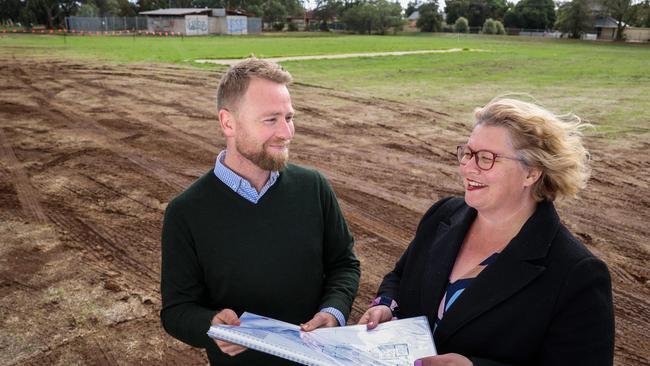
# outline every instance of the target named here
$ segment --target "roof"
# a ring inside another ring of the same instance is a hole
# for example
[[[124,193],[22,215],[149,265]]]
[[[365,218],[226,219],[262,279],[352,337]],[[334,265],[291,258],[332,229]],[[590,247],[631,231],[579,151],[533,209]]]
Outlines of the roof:
[[[607,17],[603,18],[598,18],[596,19],[594,24],[594,28],[617,28],[617,23],[619,22],[615,19],[611,17]],[[623,23],[624,27],[625,26],[627,24]]]
[[[228,15],[241,15],[251,17],[256,15],[253,13],[247,12],[241,9],[228,9],[220,8],[216,9],[206,8],[168,8],[166,9],[160,9],[140,12],[139,14],[143,15],[152,16],[178,16],[193,15],[198,14],[211,16],[218,17],[222,17]]]
[[[138,13],[143,15],[166,16],[179,16],[197,14],[203,14],[208,13],[208,15],[212,15],[212,9],[204,8],[169,8],[165,9],[160,9],[149,11],[145,11]]]
[[[411,13],[407,19],[410,20],[418,20],[420,17],[419,11],[413,11],[415,12]]]

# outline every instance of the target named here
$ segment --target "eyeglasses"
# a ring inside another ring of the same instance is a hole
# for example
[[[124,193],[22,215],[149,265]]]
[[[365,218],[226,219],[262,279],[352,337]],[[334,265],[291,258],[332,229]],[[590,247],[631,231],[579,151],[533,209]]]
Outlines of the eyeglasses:
[[[479,169],[486,171],[491,169],[494,165],[496,158],[501,158],[514,160],[523,161],[521,158],[517,158],[500,155],[486,150],[482,150],[474,151],[469,148],[465,143],[461,145],[457,146],[457,159],[461,165],[465,165],[474,157],[476,164]]]

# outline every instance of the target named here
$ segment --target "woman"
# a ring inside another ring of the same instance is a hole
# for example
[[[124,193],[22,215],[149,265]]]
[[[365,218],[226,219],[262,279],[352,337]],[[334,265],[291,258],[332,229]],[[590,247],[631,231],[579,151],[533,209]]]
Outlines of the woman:
[[[429,319],[439,355],[416,361],[416,365],[611,365],[613,361],[614,326],[610,277],[606,265],[594,256],[562,225],[553,204],[554,199],[573,197],[584,187],[589,176],[588,154],[582,144],[580,129],[585,126],[578,119],[566,121],[533,104],[511,99],[498,99],[475,111],[476,123],[468,141],[457,149],[460,171],[465,190],[464,198],[446,198],[433,205],[421,220],[414,239],[393,270],[384,277],[376,299],[360,320],[360,324],[368,324],[369,329],[396,316],[407,318],[425,314]]]

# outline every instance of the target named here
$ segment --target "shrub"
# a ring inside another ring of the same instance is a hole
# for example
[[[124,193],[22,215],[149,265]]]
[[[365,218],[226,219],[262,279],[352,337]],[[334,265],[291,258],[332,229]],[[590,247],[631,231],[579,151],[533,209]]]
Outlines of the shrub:
[[[469,32],[469,28],[468,21],[465,17],[459,17],[455,22],[453,26],[454,30],[454,32],[459,33],[467,33]]]
[[[482,33],[485,34],[496,34],[497,30],[496,25],[494,20],[490,18],[488,18],[484,23],[482,29]]]
[[[496,22],[495,20],[496,30],[497,30],[496,34],[503,35],[507,34],[506,33],[503,23],[497,20]]]
[[[288,31],[293,32],[298,31],[298,26],[294,23],[288,23]]]

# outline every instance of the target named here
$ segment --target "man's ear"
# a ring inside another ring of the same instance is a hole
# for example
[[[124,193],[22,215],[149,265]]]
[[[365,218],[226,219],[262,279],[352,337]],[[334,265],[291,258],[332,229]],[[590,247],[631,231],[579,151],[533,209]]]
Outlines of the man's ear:
[[[529,167],[527,176],[526,176],[524,185],[527,186],[531,186],[535,184],[541,177],[542,175],[542,171],[540,168],[536,167]]]
[[[225,137],[233,137],[235,134],[236,123],[234,114],[226,109],[223,108],[219,110],[219,118],[220,126],[222,130]]]

